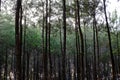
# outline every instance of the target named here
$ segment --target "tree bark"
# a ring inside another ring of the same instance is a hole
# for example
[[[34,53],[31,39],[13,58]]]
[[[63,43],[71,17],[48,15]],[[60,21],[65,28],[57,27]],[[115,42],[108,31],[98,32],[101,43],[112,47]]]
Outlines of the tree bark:
[[[94,62],[93,69],[94,67],[93,71],[94,69],[93,74],[94,80],[97,80],[97,76],[96,65],[96,33],[95,35],[96,30],[95,29],[96,25],[95,12],[94,10],[93,17],[93,43],[94,47],[93,45],[94,49],[94,58],[93,56],[94,60]]]
[[[52,73],[53,75],[52,69],[52,65],[51,52],[50,47],[51,49],[50,41],[51,29],[51,19],[50,21],[51,17],[51,0],[49,0],[49,15],[48,13],[49,18],[48,29],[49,29],[48,32],[48,48],[49,46],[48,50],[49,58],[49,62],[50,65],[49,68],[50,66],[49,70],[50,68],[49,75],[49,80],[52,80]]]
[[[63,0],[63,47],[62,60],[62,75],[63,79],[61,80],[66,80],[66,0]]]
[[[22,0],[17,0],[16,4],[17,2],[16,7],[15,21],[15,46],[16,60],[16,68],[17,80],[21,80],[21,51],[22,53],[20,46],[21,48],[21,45],[20,42],[21,44],[20,39],[21,41],[20,36],[20,23],[21,25],[20,20],[21,19],[20,16],[21,10],[20,10],[22,6],[21,5]]]
[[[80,36],[81,40],[80,39],[81,43],[80,41],[81,47],[81,55],[80,53],[81,57],[81,71],[82,69],[81,76],[82,78],[80,79],[84,80],[84,73],[85,75],[84,70],[85,72],[84,67],[84,40],[83,35],[80,24],[80,10],[78,9],[80,9],[79,5],[79,1],[77,0],[76,0],[77,12],[77,19],[78,21],[77,22]]]
[[[45,31],[45,46],[44,59],[44,80],[47,80],[48,78],[48,0],[46,0],[46,20],[45,24],[46,22]]]
[[[98,79],[100,79],[100,58],[99,45],[99,38],[98,34],[99,36],[98,31],[98,27],[96,25],[96,40],[97,52],[97,71]]]
[[[26,70],[25,71],[26,67],[26,59],[25,61],[26,55],[25,56],[26,51],[26,15],[24,18],[24,35],[23,33],[24,37],[23,40],[24,38],[23,43],[23,55],[22,62],[23,60],[22,64],[23,63],[22,76],[23,80],[25,80],[25,76]]]
[[[5,71],[4,80],[7,80],[8,72],[8,58],[7,49],[6,47],[6,51],[5,60]]]
[[[45,17],[44,12],[44,2],[43,4],[43,16],[42,29],[42,51],[43,57],[42,61],[43,65],[42,69],[44,69],[44,50],[45,46],[44,48],[44,41],[45,43],[44,36],[45,32],[44,29],[45,31],[44,27],[45,29],[44,22],[45,20],[44,15]],[[43,71],[44,73],[44,70]]]

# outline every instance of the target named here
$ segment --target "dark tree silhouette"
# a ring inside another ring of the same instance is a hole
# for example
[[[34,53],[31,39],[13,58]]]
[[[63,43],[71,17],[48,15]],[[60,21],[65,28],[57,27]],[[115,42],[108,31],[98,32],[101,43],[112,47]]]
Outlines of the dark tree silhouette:
[[[62,77],[63,79],[61,80],[66,80],[66,0],[63,0],[63,46],[62,59]]]
[[[51,52],[50,47],[51,49],[50,41],[51,29],[51,19],[50,21],[51,17],[51,0],[49,0],[49,11],[48,15],[49,17],[48,30],[48,52],[49,56],[48,54],[49,58],[49,64],[50,64],[49,68],[50,66],[49,70],[50,68],[49,73],[49,79],[52,80],[52,73],[53,75],[52,69],[52,65]]]
[[[21,41],[20,37],[21,38],[20,36],[21,34],[20,35],[21,31],[21,27],[20,29],[21,25],[21,22],[20,24],[21,20],[20,21],[21,17],[20,19],[21,11],[22,5],[21,7],[22,0],[17,0],[16,4],[16,8],[15,21],[15,47],[16,61],[16,68],[17,80],[21,80],[21,51],[22,53],[21,48],[21,44],[22,46]]]
[[[84,70],[84,38],[83,38],[83,33],[82,33],[81,26],[80,26],[80,10],[79,10],[80,9],[79,2],[78,0],[76,0],[76,6],[77,6],[77,25],[78,25],[78,30],[79,30],[80,38],[81,40],[80,40],[80,44],[81,44],[81,51],[79,56],[81,55],[81,70],[82,72],[81,72],[81,76],[82,78],[81,79],[84,80],[84,74],[86,74],[84,73],[86,71]],[[80,57],[79,57],[80,58]]]
[[[48,78],[48,0],[46,0],[46,17],[45,24],[46,22],[45,31],[45,46],[44,59],[44,80],[47,80]]]
[[[109,26],[107,15],[106,10],[106,3],[105,5],[106,1],[107,0],[103,0],[104,8],[104,12],[106,23],[107,30],[108,36],[109,46],[111,59],[112,67],[113,79],[114,80],[116,80],[116,76],[115,67],[115,63],[113,53],[111,40],[111,36]]]
[[[97,75],[96,72],[97,74],[96,65],[96,11],[95,2],[94,0],[93,9],[93,41],[94,53],[94,60],[93,64],[94,62],[93,69],[94,67],[93,71],[93,75],[94,79],[95,80],[97,79]]]

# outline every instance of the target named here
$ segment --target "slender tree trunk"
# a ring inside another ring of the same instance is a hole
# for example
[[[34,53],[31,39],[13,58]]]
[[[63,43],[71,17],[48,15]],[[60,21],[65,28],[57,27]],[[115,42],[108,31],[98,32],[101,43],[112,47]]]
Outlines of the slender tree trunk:
[[[58,67],[59,65],[58,70],[58,80],[62,80],[61,77],[61,62],[59,54],[58,57]]]
[[[77,16],[78,22],[77,22],[80,36],[81,40],[80,39],[81,43],[80,41],[81,45],[81,70],[82,70],[81,74],[82,80],[84,80],[84,71],[85,73],[84,66],[84,42],[83,35],[80,24],[80,13],[79,9],[80,9],[79,5],[79,1],[77,0],[76,0],[77,12]]]
[[[76,80],[76,70],[77,72],[76,67],[76,54],[74,52],[74,71],[73,80]]]
[[[85,21],[84,24],[84,41],[85,39],[84,43],[85,47],[84,45],[85,51],[85,73],[86,77],[85,75],[86,79],[90,79],[88,77],[88,68],[87,68],[89,63],[88,62],[87,55],[88,57],[87,52],[87,41],[86,34],[87,30],[86,32],[87,29],[86,26],[87,28],[86,23]]]
[[[1,76],[2,72],[2,60],[1,58],[0,61],[0,80],[2,80],[2,74]],[[1,55],[0,55],[0,58],[3,56]]]
[[[49,15],[48,13],[49,17],[48,29],[49,27],[48,36],[48,45],[49,49],[48,47],[49,60],[50,67],[49,70],[50,68],[49,75],[49,80],[52,80],[52,73],[53,75],[52,70],[52,66],[51,53],[50,47],[51,47],[50,43],[50,39],[51,29],[51,19],[50,21],[51,17],[51,0],[49,0]]]
[[[54,63],[53,61],[54,69],[54,79],[52,80],[57,80],[56,77],[56,70],[57,72],[56,67],[56,56],[54,54],[53,59]]]
[[[62,27],[60,25],[60,47],[61,51],[60,49],[61,53],[63,53],[63,49],[62,40]],[[62,71],[61,63],[60,61],[59,63],[60,67],[59,68],[59,80],[62,80],[62,72],[61,69]],[[59,56],[59,61],[61,60],[61,56]],[[60,24],[60,19],[59,22]]]
[[[118,70],[117,72],[118,72],[119,75],[119,66],[120,68],[119,59],[119,36],[118,31],[116,37],[117,39],[117,55],[118,53],[117,58],[117,63],[118,61],[117,65],[118,63],[118,68],[117,66]]]
[[[2,80],[2,74],[1,76],[2,72],[2,55],[0,53],[0,80]],[[0,14],[1,12],[1,0],[0,1]],[[2,48],[1,44],[0,47],[1,48]],[[2,53],[2,52],[1,51],[1,53]],[[4,75],[4,77],[5,77],[5,76]]]
[[[41,79],[39,77],[39,69],[40,71],[39,65],[40,61],[39,63],[40,56],[38,51],[37,50],[37,54],[36,59],[37,57],[36,66],[36,80],[37,80]]]
[[[33,56],[33,80],[36,80],[36,51]]]
[[[26,59],[25,61],[26,55],[25,56],[26,51],[25,48],[26,50],[26,15],[24,18],[24,34],[23,47],[23,61],[22,59],[23,63],[22,61],[23,65],[23,68],[22,72],[23,70],[22,74],[23,72],[22,78],[23,76],[23,80],[25,80],[25,75],[26,71],[25,73],[26,69],[25,71],[26,67]]]
[[[7,48],[6,48],[5,61],[5,73],[4,80],[7,80],[8,72],[8,59]]]
[[[42,51],[43,57],[42,61],[43,65],[42,69],[44,69],[44,41],[45,43],[44,38],[44,32],[45,34],[44,29],[45,31],[44,26],[45,28],[44,23],[45,20],[44,15],[44,2],[43,4],[43,16],[42,29]],[[44,71],[43,70],[43,72],[44,72]]]
[[[20,9],[20,53],[21,53],[21,60],[22,60],[22,51],[23,49],[22,49],[22,36],[23,36],[23,32],[22,32],[23,31],[22,20],[23,17],[22,17],[22,5]],[[23,70],[22,65],[21,65],[21,80],[23,78],[22,75],[23,75],[22,70]],[[22,64],[22,63],[21,63]],[[24,80],[24,79],[23,80]]]
[[[95,33],[96,29],[95,31],[96,24],[95,20],[96,22],[95,18],[95,14],[92,16],[94,17],[93,24],[93,39],[94,51],[94,58],[93,56],[94,60],[93,71],[94,69],[93,74],[94,80],[97,80],[97,76],[96,65],[96,34]]]
[[[81,61],[80,48],[80,40],[78,32],[78,27],[77,29],[76,38],[77,42],[76,40],[77,53],[77,79],[80,80],[81,80],[82,76],[82,75],[81,68],[82,70],[81,65]]]
[[[47,80],[48,78],[48,32],[47,34],[48,30],[48,0],[46,0],[46,22],[45,33],[46,31],[45,36],[45,46],[44,59],[44,80]]]
[[[27,80],[29,80],[29,57],[30,59],[29,55],[30,57],[29,50],[27,50],[27,65],[26,69],[27,67],[26,74]]]
[[[68,55],[68,80],[72,80],[71,75],[71,61]]]
[[[66,0],[63,0],[63,47],[62,60],[62,77],[63,79],[61,80],[66,80]]]
[[[94,80],[98,79],[97,78],[96,71],[96,44],[95,31],[95,26],[93,26],[93,39],[94,51],[94,55],[93,59],[94,57],[93,62],[93,76]],[[93,25],[94,25],[94,24],[93,23]]]
[[[98,29],[96,25],[96,39],[97,51],[97,71],[98,79],[100,79],[100,64],[99,66],[100,62],[100,57],[99,46],[99,42]]]
[[[81,73],[80,62],[80,52],[79,54],[80,50],[80,46],[78,45],[80,45],[79,40],[78,29],[77,20],[78,22],[77,17],[77,5],[75,5],[75,30],[76,42],[76,47],[77,59],[77,79],[80,80],[81,80],[81,75],[80,71]],[[76,78],[76,73],[75,76]],[[76,1],[75,2],[76,4]]]
[[[20,42],[21,43],[20,39],[21,41],[20,36],[20,29],[21,25],[20,27],[21,22],[20,24],[21,20],[20,21],[21,17],[20,19],[21,7],[22,7],[21,4],[22,0],[17,0],[16,4],[17,2],[16,7],[15,21],[15,44],[16,42],[15,46],[16,60],[16,66],[17,64],[16,68],[17,80],[21,80],[21,51],[22,53],[20,46],[21,48],[21,46]]]
[[[103,0],[104,8],[104,12],[106,23],[107,30],[109,43],[110,54],[111,58],[112,68],[112,76],[113,74],[112,80],[116,80],[116,76],[115,67],[115,63],[112,49],[111,36],[109,27],[107,15],[106,10],[106,3],[105,5],[106,1],[107,0]]]

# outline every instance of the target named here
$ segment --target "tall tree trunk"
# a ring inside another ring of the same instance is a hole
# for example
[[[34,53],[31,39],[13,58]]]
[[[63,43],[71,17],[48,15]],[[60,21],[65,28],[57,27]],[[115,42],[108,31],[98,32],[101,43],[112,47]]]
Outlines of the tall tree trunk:
[[[93,73],[94,80],[97,80],[97,76],[96,65],[96,36],[95,32],[96,30],[95,31],[96,23],[95,16],[95,12],[94,10],[93,17],[93,39],[94,51],[94,58],[93,56],[94,60],[93,69],[94,70]]]
[[[4,80],[7,80],[8,72],[8,57],[7,48],[6,48],[5,61],[5,71]]]
[[[66,80],[66,0],[63,0],[63,47],[62,60],[62,75],[63,79],[61,80]]]
[[[87,55],[88,57],[87,52],[87,41],[86,34],[87,30],[86,32],[87,29],[86,26],[87,28],[86,23],[84,20],[84,41],[85,39],[84,44],[84,46],[85,50],[84,48],[85,52],[85,73],[86,77],[85,75],[86,79],[90,79],[88,77],[88,67],[87,69],[88,65],[88,62]]]
[[[80,50],[80,48],[79,44],[80,46],[79,41],[78,28],[77,23],[78,19],[77,21],[77,5],[75,5],[75,32],[76,40],[75,38],[76,42],[76,47],[77,59],[77,66],[76,64],[77,68],[77,71],[76,69],[77,73],[77,79],[80,80],[81,80],[81,74],[80,61],[80,52],[79,54]],[[76,78],[76,73],[75,76]],[[76,1],[75,2],[76,4]]]
[[[73,80],[76,80],[76,71],[77,73],[76,64],[76,54],[74,52],[74,69]]]
[[[21,51],[22,53],[20,46],[21,48],[21,45],[20,42],[21,44],[20,39],[21,41],[20,36],[20,23],[21,25],[20,21],[21,22],[20,18],[21,20],[20,16],[21,12],[20,13],[21,9],[22,6],[21,5],[22,0],[17,0],[16,4],[17,2],[16,7],[15,21],[15,46],[16,60],[16,66],[17,64],[16,68],[17,80],[21,80]]]
[[[117,31],[117,45],[118,57],[118,74],[120,74],[120,56],[119,51],[120,53],[119,46],[119,33]]]
[[[94,80],[97,80],[97,71],[96,67],[97,69],[96,64],[97,62],[96,55],[97,57],[96,52],[96,26],[97,28],[96,23],[96,4],[95,0],[94,0],[93,9],[93,44],[94,50],[94,54],[93,59],[94,57],[93,61],[94,60],[93,68],[94,72],[93,70],[93,76]]]
[[[58,70],[58,80],[62,80],[61,77],[61,60],[60,62],[61,59],[59,54],[58,57],[58,67],[59,65]]]
[[[80,36],[81,40],[80,39],[81,43],[80,41],[81,47],[81,70],[82,70],[81,74],[82,80],[84,80],[84,70],[85,72],[84,67],[84,42],[83,35],[80,24],[80,13],[79,9],[80,9],[79,5],[79,1],[77,0],[76,0],[77,12],[77,18],[78,22],[77,22]]]
[[[33,80],[36,80],[36,50],[33,56]]]
[[[29,80],[29,59],[30,57],[29,50],[27,50],[27,65],[26,69],[27,67],[26,71],[26,75],[27,79],[25,80]]]
[[[100,64],[99,66],[100,62],[100,58],[99,45],[99,40],[98,31],[98,27],[96,25],[95,29],[96,27],[96,40],[97,52],[97,71],[98,79],[100,79]]]
[[[23,47],[23,57],[22,62],[23,60],[22,64],[23,63],[22,76],[23,80],[25,80],[25,75],[26,71],[25,73],[26,69],[25,71],[26,67],[26,59],[25,61],[26,55],[25,56],[26,50],[26,15],[24,18],[24,34]]]
[[[22,7],[21,5],[20,12],[20,47],[21,59],[22,61],[22,49],[23,51],[22,46],[22,39],[23,34],[22,30],[23,32],[22,20],[23,16],[22,18]],[[23,69],[21,64],[21,80],[23,78],[22,75],[23,75],[22,71]],[[21,63],[22,65],[22,62]]]
[[[80,67],[80,56],[79,51],[79,47],[78,44],[79,46],[78,41],[79,36],[78,38],[78,33],[77,24],[75,29],[76,37],[76,47],[77,59],[77,79],[80,80],[80,70],[81,72]],[[76,75],[75,74],[75,76],[76,76]]]
[[[2,72],[2,57],[1,59],[2,55],[0,53],[0,80],[2,80],[2,74],[1,76]]]
[[[39,65],[40,61],[39,62],[40,56],[38,51],[37,50],[37,54],[36,59],[37,57],[36,64],[36,80],[37,80],[41,79],[39,77],[39,70],[41,69],[39,67],[40,63]]]
[[[43,57],[42,62],[43,66],[42,69],[44,69],[44,41],[45,43],[44,38],[44,32],[45,34],[44,29],[45,31],[44,26],[45,28],[44,23],[45,20],[44,15],[44,2],[43,4],[43,16],[42,29],[42,51]],[[43,70],[43,72],[44,72],[44,71]]]
[[[120,68],[119,59],[119,34],[118,31],[116,36],[117,40],[116,39],[117,43],[117,63],[118,61],[117,66],[118,66],[117,69],[118,75],[119,73],[119,66]]]
[[[113,74],[112,80],[116,80],[116,76],[115,67],[115,63],[113,54],[111,40],[111,36],[109,27],[107,15],[106,10],[106,3],[105,5],[106,1],[107,0],[103,0],[104,8],[104,12],[106,23],[107,30],[109,43],[110,54],[111,58],[112,68],[112,76]]]
[[[44,59],[44,80],[47,80],[48,78],[48,0],[46,0],[46,22],[45,33],[46,31],[45,36],[45,46]]]
[[[60,49],[61,53],[63,53],[63,49],[62,38],[62,27],[60,25]],[[61,72],[62,69],[60,59],[61,61],[61,56],[59,56],[58,61],[60,62],[58,62],[60,66],[59,69],[59,80],[62,80],[62,70]],[[60,24],[60,20],[59,18],[59,22]]]
[[[71,60],[68,55],[68,80],[72,80],[71,73]]]
[[[56,73],[57,72],[56,65],[56,55],[53,56],[53,60],[54,70],[54,79],[52,80],[57,80]]]
[[[50,39],[51,29],[51,19],[50,21],[51,17],[51,0],[49,0],[49,15],[48,13],[49,17],[48,29],[49,27],[48,36],[48,45],[49,49],[48,47],[49,60],[50,67],[49,70],[50,68],[49,75],[49,80],[52,80],[52,73],[53,75],[52,70],[52,65],[51,52],[50,47],[51,47],[50,43]]]

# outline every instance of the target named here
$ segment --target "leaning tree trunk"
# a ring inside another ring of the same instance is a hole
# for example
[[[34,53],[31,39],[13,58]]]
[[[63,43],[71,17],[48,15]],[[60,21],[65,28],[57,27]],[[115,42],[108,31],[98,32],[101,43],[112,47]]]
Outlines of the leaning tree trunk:
[[[105,5],[106,1],[107,0],[103,0],[104,8],[104,12],[106,23],[107,30],[109,43],[110,54],[111,58],[112,68],[112,76],[113,74],[112,80],[116,80],[116,76],[115,67],[115,63],[112,49],[111,36],[109,27],[107,15],[106,10],[106,3]]]
[[[79,1],[77,0],[76,0],[77,12],[77,18],[78,22],[76,23],[78,23],[78,27],[81,40],[80,39],[81,43],[80,41],[81,47],[81,69],[82,67],[81,71],[82,70],[81,74],[82,80],[84,80],[84,70],[85,72],[84,67],[84,42],[83,35],[80,24],[80,13],[79,9],[80,9],[79,5]]]

